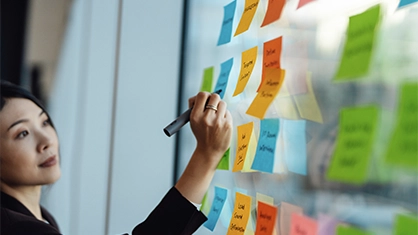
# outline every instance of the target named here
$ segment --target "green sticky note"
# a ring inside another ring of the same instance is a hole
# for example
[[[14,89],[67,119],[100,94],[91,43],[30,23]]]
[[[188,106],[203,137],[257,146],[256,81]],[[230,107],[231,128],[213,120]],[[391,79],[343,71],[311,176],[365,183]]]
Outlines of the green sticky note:
[[[373,106],[361,107],[345,108],[340,111],[340,120],[336,147],[327,172],[327,176],[328,180],[357,184],[365,182],[370,161],[373,144],[374,142],[379,112],[377,107]]]
[[[397,215],[395,221],[393,233],[395,235],[418,235],[418,219],[416,216],[410,215]]]
[[[347,32],[347,36],[344,49],[342,55],[340,65],[335,77],[335,80],[339,81],[356,78],[367,74],[368,73],[374,44],[377,26],[380,20],[380,5],[377,5],[360,14],[350,17]]]
[[[207,197],[208,192],[206,192],[202,200],[201,207],[200,206],[200,211],[202,211],[205,215],[209,215],[208,214],[210,210],[210,206],[208,202]]]
[[[227,151],[226,151],[218,164],[217,169],[222,170],[229,170],[230,149],[229,147]]]
[[[401,86],[398,108],[398,113],[394,131],[385,157],[386,163],[418,169],[418,83],[407,83]]]
[[[212,92],[213,75],[214,67],[211,67],[204,69],[202,85],[200,91],[203,91]]]
[[[341,225],[340,224],[337,228],[336,234],[339,235],[371,235],[371,233],[357,228]]]

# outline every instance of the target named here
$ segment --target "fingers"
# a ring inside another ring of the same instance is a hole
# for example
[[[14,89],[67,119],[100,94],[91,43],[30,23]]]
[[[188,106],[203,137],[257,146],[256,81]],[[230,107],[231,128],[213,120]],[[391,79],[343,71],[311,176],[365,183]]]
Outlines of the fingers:
[[[188,106],[189,108],[193,107],[195,102],[196,96],[192,96],[194,97],[190,97],[188,100]]]

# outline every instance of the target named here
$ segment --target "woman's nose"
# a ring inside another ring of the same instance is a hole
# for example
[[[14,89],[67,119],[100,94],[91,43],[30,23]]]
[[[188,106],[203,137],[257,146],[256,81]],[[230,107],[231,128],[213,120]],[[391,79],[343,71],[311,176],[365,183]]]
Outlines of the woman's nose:
[[[40,131],[37,133],[38,141],[37,148],[38,152],[42,152],[49,148],[53,142],[53,138],[51,134],[46,131]]]

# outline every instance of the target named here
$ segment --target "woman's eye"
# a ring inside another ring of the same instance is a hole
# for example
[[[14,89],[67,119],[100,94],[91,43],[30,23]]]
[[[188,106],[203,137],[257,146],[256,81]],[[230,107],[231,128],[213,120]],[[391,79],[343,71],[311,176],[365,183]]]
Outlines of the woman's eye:
[[[48,119],[43,122],[43,126],[46,126],[50,125],[50,120]]]
[[[29,132],[25,130],[25,131],[20,132],[17,137],[18,139],[22,139],[23,138],[29,134]]]

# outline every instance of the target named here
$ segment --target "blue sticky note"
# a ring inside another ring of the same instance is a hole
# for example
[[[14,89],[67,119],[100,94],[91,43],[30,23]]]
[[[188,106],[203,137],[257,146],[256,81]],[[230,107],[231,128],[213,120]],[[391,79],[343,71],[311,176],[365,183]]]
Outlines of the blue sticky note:
[[[218,187],[215,186],[215,194],[210,211],[208,215],[208,219],[204,224],[205,227],[212,231],[213,231],[221,213],[224,205],[227,198],[227,189],[222,188]]]
[[[306,175],[307,171],[307,165],[306,142],[306,120],[283,120],[282,125],[284,148],[284,156],[285,162],[289,171],[302,175]]]
[[[230,42],[232,33],[233,20],[234,18],[236,5],[236,1],[235,0],[228,4],[229,5],[224,6],[224,18],[223,18],[221,30],[217,45],[222,45],[227,43]]]
[[[417,2],[417,0],[401,0],[399,3],[398,8],[400,8],[413,3]]]
[[[258,143],[254,160],[250,169],[266,172],[272,173],[273,169],[275,153],[276,144],[279,132],[279,119],[264,119],[260,121],[260,133]]]
[[[229,76],[233,63],[233,58],[230,59],[226,61],[221,64],[221,71],[215,87],[214,91],[222,90],[220,94],[219,94],[221,99],[223,98],[225,93],[228,81]]]

